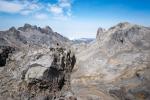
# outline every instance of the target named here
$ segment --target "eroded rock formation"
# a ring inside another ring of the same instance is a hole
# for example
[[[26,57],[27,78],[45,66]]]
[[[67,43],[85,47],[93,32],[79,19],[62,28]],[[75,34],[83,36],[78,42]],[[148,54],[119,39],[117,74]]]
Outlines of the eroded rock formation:
[[[83,49],[75,55],[77,55],[77,63],[75,68],[76,68],[75,72],[72,75],[72,86],[74,91],[78,96],[79,98],[83,100],[87,100],[87,98],[91,98],[93,100],[97,100],[95,99],[102,100],[149,100],[150,88],[149,82],[150,80],[150,74],[148,73],[150,70],[150,31],[148,27],[140,26],[141,25],[136,25],[125,22],[126,23],[120,23],[113,27],[105,31],[104,29],[100,28],[99,28],[97,33],[96,42],[92,43],[88,48]],[[87,92],[89,89],[90,92]],[[86,93],[85,94],[82,92],[86,92]],[[76,88],[79,87],[81,88]]]
[[[69,50],[68,51],[63,48],[49,48],[51,49],[45,48],[35,48],[30,48],[28,52],[26,51],[20,51],[11,56],[10,60],[12,61],[8,63],[8,64],[1,72],[0,76],[1,80],[0,87],[0,96],[2,100],[6,100],[10,98],[14,100],[52,100],[62,98],[64,99],[69,98],[74,98],[72,91],[71,92],[70,78],[72,70],[76,61],[75,55]],[[72,94],[67,97],[68,93]]]
[[[81,46],[82,45],[72,45],[72,49],[76,52],[76,57],[72,52],[67,45],[69,41],[65,38],[57,33],[52,31],[51,27],[42,28],[26,24],[24,26],[17,29],[13,27],[5,32],[0,32],[0,47],[1,45],[0,51],[0,100],[78,100],[144,100],[150,100],[150,84],[149,86],[150,78],[150,28],[138,25],[131,24],[126,22],[127,23],[121,23],[117,25],[106,30],[99,28],[97,34],[96,41],[94,41],[89,44]]]

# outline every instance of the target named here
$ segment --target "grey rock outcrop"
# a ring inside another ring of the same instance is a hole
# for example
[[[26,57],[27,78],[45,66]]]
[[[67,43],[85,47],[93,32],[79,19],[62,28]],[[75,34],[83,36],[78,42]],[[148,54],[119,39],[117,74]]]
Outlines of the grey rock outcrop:
[[[60,98],[68,98],[64,96],[64,93],[71,92],[70,79],[70,77],[71,73],[76,61],[76,59],[73,53],[69,50],[68,51],[63,48],[49,48],[51,49],[38,47],[36,48],[28,48],[28,50],[26,50],[22,51],[22,50],[15,53],[8,59],[10,59],[6,66],[1,70],[0,75],[1,82],[0,83],[0,99],[5,100],[9,99],[10,98],[14,100],[52,100]],[[74,98],[73,97],[73,95],[68,97],[70,98]]]
[[[150,98],[147,94],[149,95],[150,93],[149,89],[150,85],[148,84],[150,80],[149,76],[150,76],[146,71],[150,71],[150,32],[149,28],[143,26],[131,24],[126,22],[124,23],[120,23],[117,25],[105,31],[104,30],[100,28],[98,31],[97,37],[97,41],[89,46],[88,48],[83,49],[75,55],[77,55],[77,61],[74,72],[72,76],[72,83],[73,89],[80,97],[81,95],[86,98],[89,96],[86,95],[90,95],[92,94],[88,93],[85,95],[80,92],[79,91],[85,92],[90,89],[93,95],[90,97],[94,99],[95,95],[102,99],[103,100],[114,100],[112,99],[119,100],[149,100]],[[84,86],[84,88],[80,88],[76,89],[77,86]],[[116,97],[111,97],[110,94],[116,95],[114,96]],[[125,91],[121,89],[121,88],[125,88]],[[119,96],[123,95],[123,97]],[[121,90],[121,94],[120,93]]]
[[[54,32],[48,25],[44,28],[36,27],[38,26],[33,26],[29,24],[25,24],[24,26],[17,29],[13,27],[6,31],[0,31],[0,100],[6,100],[10,99],[15,100],[54,100],[61,98],[65,99],[70,98],[74,98],[73,93],[71,90],[70,81],[70,76],[72,72],[74,65],[76,61],[75,55],[69,50],[70,40],[56,32]],[[72,93],[72,95],[70,96],[66,95],[68,93]]]
[[[99,29],[98,27],[96,38],[97,41],[102,41],[100,40],[106,37],[104,37],[105,33],[106,30],[100,27]]]

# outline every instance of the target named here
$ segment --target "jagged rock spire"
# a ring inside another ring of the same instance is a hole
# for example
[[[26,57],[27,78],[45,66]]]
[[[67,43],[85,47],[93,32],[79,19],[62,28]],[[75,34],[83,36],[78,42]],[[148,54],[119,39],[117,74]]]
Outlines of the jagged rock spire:
[[[99,40],[100,37],[102,33],[104,33],[106,30],[100,27],[99,27],[97,31],[96,39]]]

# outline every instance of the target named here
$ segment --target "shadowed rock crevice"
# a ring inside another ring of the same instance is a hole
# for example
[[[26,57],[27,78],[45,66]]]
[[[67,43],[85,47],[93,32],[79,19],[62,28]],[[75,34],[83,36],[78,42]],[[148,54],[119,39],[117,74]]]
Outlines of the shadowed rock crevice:
[[[1,45],[0,50],[0,67],[2,67],[6,65],[7,59],[11,53],[14,53],[12,52],[16,50],[15,49],[11,47],[2,47]]]

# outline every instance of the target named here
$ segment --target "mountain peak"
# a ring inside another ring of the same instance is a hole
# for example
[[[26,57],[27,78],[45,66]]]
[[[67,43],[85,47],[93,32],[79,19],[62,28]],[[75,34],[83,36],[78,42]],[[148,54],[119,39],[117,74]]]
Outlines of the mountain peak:
[[[116,25],[119,26],[121,28],[131,25],[131,23],[127,22],[122,22]]]
[[[106,31],[104,28],[99,27],[97,31],[97,35],[99,33],[102,33]]]
[[[18,30],[14,27],[10,27],[12,28],[9,28],[9,31],[14,32]]]
[[[120,24],[124,25],[128,25],[132,23],[126,22],[120,22],[120,23],[117,24],[120,25],[118,24],[122,25]]]
[[[36,24],[35,26],[33,26],[27,23],[25,23],[23,27],[19,27],[18,30],[24,31],[28,29],[37,29],[37,28]]]
[[[100,27],[99,27],[97,31],[96,39],[99,40],[99,39],[102,35],[105,31],[106,33],[106,30]]]
[[[50,47],[56,44],[57,43],[59,43],[61,45],[66,45],[69,41],[69,39],[65,37],[64,37],[58,33],[52,31],[51,27],[47,26],[43,28],[28,24],[24,24],[24,26],[22,26],[16,29],[15,27],[11,27],[10,29],[6,31],[2,31],[1,33],[6,33],[3,35],[4,34],[0,35],[3,36],[2,38],[4,38],[3,40],[6,40],[4,39],[6,38],[10,38],[8,39],[9,41],[7,42],[12,43],[9,45],[15,44],[13,45],[20,46],[25,46],[27,44],[32,45],[36,45],[40,46],[45,45]],[[5,36],[7,37],[4,37],[4,36]]]
[[[109,29],[110,30],[122,29],[129,28],[131,26],[132,26],[134,25],[128,22],[122,22],[114,26]]]
[[[48,26],[47,25],[44,29],[47,33],[52,32],[53,32],[52,28]]]
[[[24,26],[24,28],[31,28],[33,26],[27,23],[25,23]]]

